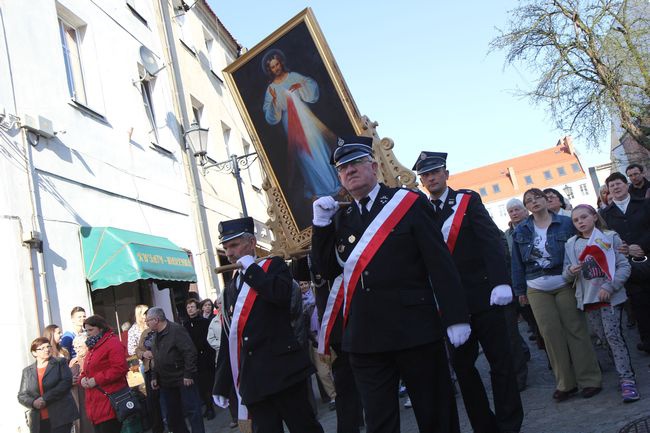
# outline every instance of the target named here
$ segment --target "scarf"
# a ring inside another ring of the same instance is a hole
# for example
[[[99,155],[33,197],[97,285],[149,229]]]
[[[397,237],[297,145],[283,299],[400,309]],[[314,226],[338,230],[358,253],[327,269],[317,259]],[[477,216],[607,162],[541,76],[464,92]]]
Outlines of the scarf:
[[[105,332],[103,331],[98,334],[98,335],[90,337],[87,338],[85,343],[89,349],[92,349],[103,336],[104,336]]]

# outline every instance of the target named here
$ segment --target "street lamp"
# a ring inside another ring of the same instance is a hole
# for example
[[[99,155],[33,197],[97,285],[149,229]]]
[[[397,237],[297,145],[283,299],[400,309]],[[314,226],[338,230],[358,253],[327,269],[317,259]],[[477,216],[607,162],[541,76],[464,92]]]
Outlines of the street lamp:
[[[566,197],[569,199],[573,198],[573,196],[572,187],[569,186],[565,184],[564,188],[563,186],[563,191]]]
[[[239,157],[235,154],[231,155],[229,159],[225,161],[212,163],[207,164],[210,160],[207,156],[207,139],[208,129],[202,128],[194,121],[190,127],[184,134],[186,140],[199,164],[202,168],[204,173],[209,169],[213,168],[222,173],[233,174],[237,184],[243,215],[244,217],[248,216],[242,184],[240,172],[250,167],[253,162],[257,159],[257,153],[253,152]]]

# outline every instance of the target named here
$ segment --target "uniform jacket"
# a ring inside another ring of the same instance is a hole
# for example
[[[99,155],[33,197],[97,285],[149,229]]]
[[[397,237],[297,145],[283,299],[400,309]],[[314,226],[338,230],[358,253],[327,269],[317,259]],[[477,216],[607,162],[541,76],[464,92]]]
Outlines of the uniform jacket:
[[[408,211],[379,248],[360,278],[350,305],[349,315],[343,334],[342,347],[344,351],[360,353],[373,353],[405,349],[440,340],[444,336],[443,328],[458,323],[468,323],[467,304],[458,274],[439,230],[431,229],[436,227],[434,211],[425,196],[417,192],[411,192],[420,195]],[[367,226],[362,221],[358,205],[354,204],[337,212],[332,223],[324,227],[313,226],[312,251],[314,262],[324,278],[331,280],[343,271],[336,258],[336,251],[345,262]],[[382,185],[370,210],[370,218],[374,218],[399,189]],[[437,311],[436,298],[439,303],[441,317]]]
[[[272,258],[267,273],[257,264],[251,265],[243,275],[244,280],[258,295],[242,333],[242,346],[240,350],[239,379],[239,389],[243,404],[249,404],[261,401],[268,397],[304,380],[315,371],[308,358],[307,353],[298,343],[291,325],[290,309],[293,283],[288,267],[281,258]],[[223,327],[220,347],[217,359],[217,372],[213,393],[217,395],[228,396],[233,385],[229,347],[228,333],[230,328]],[[237,287],[237,276],[230,281],[223,295],[224,314],[231,316],[239,291]]]
[[[48,410],[51,427],[56,428],[70,423],[79,418],[79,411],[70,391],[72,386],[72,373],[65,358],[56,358],[52,357],[49,361],[42,380],[44,392],[42,396],[45,401]],[[29,408],[27,415],[31,433],[39,433],[40,427],[40,411],[33,407],[33,402],[41,396],[38,382],[37,365],[35,363],[23,369],[18,401],[24,406]]]
[[[552,213],[552,221],[547,230],[546,248],[551,256],[551,264],[549,268],[541,268],[535,259],[531,256],[535,231],[533,214],[517,225],[513,237],[512,262],[512,278],[514,294],[518,296],[526,294],[527,286],[527,280],[531,280],[544,275],[562,275],[566,241],[574,235],[576,231],[570,218]]]
[[[197,352],[194,344],[188,332],[183,326],[167,320],[167,325],[162,331],[158,331],[154,337],[152,349],[153,355],[152,379],[156,379],[159,386],[168,387],[178,387],[183,385],[183,378],[197,380]]]
[[[84,369],[80,377],[94,378],[96,383],[108,394],[115,392],[127,386],[126,376],[128,371],[126,349],[112,331],[108,330],[96,344],[93,348],[90,348],[84,362]],[[108,397],[95,387],[85,389],[85,405],[88,417],[93,424],[98,424],[116,418]]]
[[[470,314],[490,309],[490,298],[492,289],[498,285],[511,283],[506,266],[505,250],[501,232],[490,217],[478,194],[470,190],[456,191],[450,188],[443,209],[436,213],[436,219],[440,228],[453,212],[452,208],[457,202],[457,193],[469,194],[470,198],[461,226],[452,256],[460,277],[467,297]]]

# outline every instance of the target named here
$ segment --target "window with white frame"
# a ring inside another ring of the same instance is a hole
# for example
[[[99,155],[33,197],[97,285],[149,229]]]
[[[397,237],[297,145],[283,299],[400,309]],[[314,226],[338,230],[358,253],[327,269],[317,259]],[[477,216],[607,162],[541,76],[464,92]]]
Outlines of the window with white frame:
[[[158,130],[153,102],[153,91],[155,83],[155,78],[147,74],[141,66],[140,68],[140,90],[150,129],[148,132],[149,139],[152,144],[159,145]]]
[[[186,14],[180,14],[175,17],[175,20],[178,26],[179,33],[179,37],[181,42],[192,54],[196,55],[196,50],[194,46],[191,38],[190,27],[187,21]]]
[[[584,196],[588,195],[589,193],[588,189],[587,184],[583,183],[584,184],[580,184],[579,187],[581,194]]]
[[[67,85],[70,97],[74,100],[82,104],[86,105],[87,101],[81,53],[81,46],[83,38],[83,28],[69,23],[60,16],[58,21],[67,79]]]
[[[203,33],[206,50],[206,55],[211,71],[221,80],[223,80],[222,69],[225,68],[225,57],[223,53],[220,49],[218,40],[213,37],[206,29],[203,29]]]
[[[232,155],[231,154],[229,143],[230,143],[231,129],[228,125],[223,122],[221,122],[224,143],[226,150],[228,156]]]
[[[506,206],[503,204],[502,204],[498,206],[499,215],[500,217],[504,217],[507,215]]]

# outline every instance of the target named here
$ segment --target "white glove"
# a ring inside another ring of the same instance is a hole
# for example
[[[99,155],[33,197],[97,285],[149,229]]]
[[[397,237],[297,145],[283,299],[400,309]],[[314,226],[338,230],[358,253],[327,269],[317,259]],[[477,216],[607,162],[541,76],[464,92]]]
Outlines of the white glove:
[[[318,199],[313,202],[313,225],[321,227],[327,226],[331,223],[331,219],[339,208],[339,204],[333,197],[329,196],[325,196]]]
[[[461,323],[452,325],[447,328],[447,334],[451,343],[454,347],[458,347],[465,343],[468,339],[471,333],[471,326],[467,323]]]
[[[497,286],[492,290],[490,298],[490,305],[506,305],[512,302],[513,297],[513,293],[510,285],[503,284]]]
[[[248,267],[254,263],[255,263],[255,259],[253,256],[249,255],[245,255],[238,259],[237,261],[241,266],[243,271],[245,272],[248,268]]]
[[[213,395],[213,400],[216,405],[224,409],[228,407],[229,405],[229,401],[226,397],[219,395]]]

